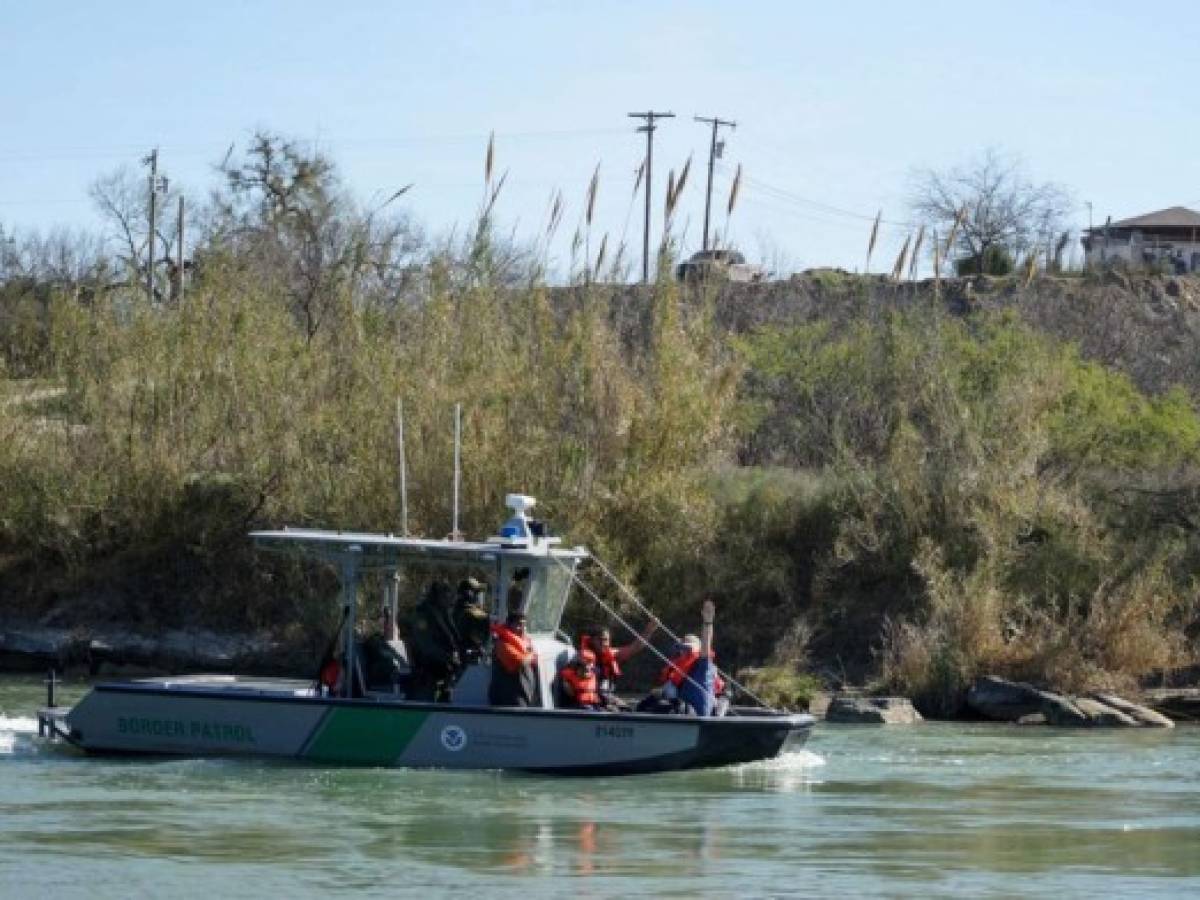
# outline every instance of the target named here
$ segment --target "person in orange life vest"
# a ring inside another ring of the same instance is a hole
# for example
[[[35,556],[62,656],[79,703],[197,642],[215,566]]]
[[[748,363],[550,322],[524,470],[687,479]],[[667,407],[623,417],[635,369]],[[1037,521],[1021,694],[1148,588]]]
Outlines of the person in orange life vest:
[[[341,681],[341,668],[340,661],[334,656],[330,655],[322,665],[319,672],[318,681],[320,688],[320,693],[325,696],[338,695]]]
[[[603,705],[598,690],[598,677],[595,654],[583,648],[559,673],[563,690],[569,704],[574,707],[584,709],[602,709]]]
[[[591,651],[595,657],[598,679],[598,690],[604,706],[617,710],[628,709],[627,705],[616,697],[616,683],[621,674],[621,666],[644,648],[656,629],[656,624],[652,620],[642,629],[639,639],[620,647],[613,647],[610,630],[603,626],[594,626],[580,639],[581,650]]]
[[[700,636],[686,635],[674,655],[660,673],[656,683],[662,686],[662,695],[666,700],[680,699],[702,716],[721,715],[728,704],[718,700],[725,692],[725,685],[717,671],[714,653],[712,649],[715,607],[712,601],[705,601],[702,607],[702,628]]]
[[[687,634],[677,645],[668,662],[660,671],[654,682],[655,686],[663,688],[666,696],[673,697],[678,695],[678,689],[690,675],[692,670],[701,657],[701,639],[697,635]],[[724,684],[718,675],[716,680],[723,690]],[[710,652],[710,659],[714,659],[716,655]]]
[[[538,688],[537,659],[532,642],[526,633],[526,615],[518,610],[511,610],[504,624],[493,624],[492,673],[489,689],[489,702],[496,706],[513,706],[524,707],[537,705]]]

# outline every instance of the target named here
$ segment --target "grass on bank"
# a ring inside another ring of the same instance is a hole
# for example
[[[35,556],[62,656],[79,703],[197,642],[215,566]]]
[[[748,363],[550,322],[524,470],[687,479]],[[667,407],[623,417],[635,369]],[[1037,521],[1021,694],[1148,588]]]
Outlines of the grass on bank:
[[[1003,314],[958,319],[924,306],[884,314],[862,301],[841,325],[823,322],[734,336],[721,332],[706,305],[688,305],[665,283],[643,295],[650,307],[636,341],[616,332],[604,287],[582,288],[568,304],[544,288],[433,282],[419,303],[363,308],[348,295],[330,297],[327,324],[313,336],[299,325],[284,290],[250,279],[233,256],[211,263],[182,306],[145,304],[135,292],[104,294],[86,305],[62,295],[48,301],[35,349],[7,355],[63,393],[36,405],[0,403],[0,600],[8,614],[86,617],[157,625],[268,628],[316,645],[331,622],[330,578],[251,555],[244,533],[256,526],[292,524],[395,531],[399,519],[394,422],[395,399],[405,403],[412,528],[428,536],[448,533],[453,404],[464,403],[464,528],[475,535],[492,529],[505,492],[520,489],[538,496],[544,516],[614,565],[665,618],[687,631],[703,596],[719,601],[721,659],[731,667],[767,664],[762,688],[801,698],[806,674],[877,679],[914,696],[925,711],[952,711],[973,676],[993,671],[1071,687],[1124,684],[1193,658],[1197,625],[1195,491],[1200,432],[1192,398],[1180,391],[1148,397],[1121,375]]]

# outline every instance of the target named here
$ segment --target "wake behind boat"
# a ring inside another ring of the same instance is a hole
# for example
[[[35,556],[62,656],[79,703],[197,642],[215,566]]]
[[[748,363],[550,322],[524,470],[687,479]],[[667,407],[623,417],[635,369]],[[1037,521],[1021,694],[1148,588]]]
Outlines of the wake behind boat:
[[[97,684],[73,709],[50,706],[38,711],[41,730],[92,753],[200,756],[266,756],[333,764],[521,770],[565,774],[627,774],[730,765],[769,758],[802,747],[812,729],[813,717],[762,708],[735,707],[723,716],[675,715],[566,708],[557,674],[577,652],[558,630],[587,550],[564,547],[526,514],[535,501],[513,494],[506,499],[513,513],[497,535],[482,542],[417,539],[390,535],[295,529],[254,532],[252,537],[263,549],[296,553],[337,566],[341,577],[342,623],[335,641],[338,678],[295,680],[212,675],[154,678]],[[391,665],[383,677],[371,663],[381,644],[360,639],[360,582],[365,574],[382,574],[389,623],[397,622],[398,573],[406,569],[468,572],[485,583],[491,621],[504,622],[512,606],[526,617],[537,670],[536,706],[496,707],[487,698],[493,671],[488,648],[455,671],[452,683],[435,701],[420,688],[422,673],[402,640],[385,641]]]

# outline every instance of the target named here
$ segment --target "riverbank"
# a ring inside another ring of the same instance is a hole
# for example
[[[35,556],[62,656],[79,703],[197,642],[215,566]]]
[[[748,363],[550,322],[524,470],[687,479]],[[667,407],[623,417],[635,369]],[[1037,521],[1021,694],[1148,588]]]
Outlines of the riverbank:
[[[506,490],[529,491],[553,529],[593,550],[679,631],[695,627],[696,598],[712,596],[719,608],[721,661],[733,671],[764,664],[911,696],[923,713],[952,718],[973,679],[991,673],[1077,692],[1126,691],[1195,662],[1200,531],[1193,515],[1200,492],[1200,417],[1196,416],[1197,294],[1193,280],[1115,276],[903,283],[827,272],[705,296],[670,285],[558,289],[448,280],[404,305],[373,308],[334,304],[311,334],[274,285],[246,280],[234,264],[198,278],[185,305],[145,305],[134,291],[89,299],[33,293],[27,353],[7,355],[24,372],[0,390],[0,554],[0,628],[27,624],[79,633],[61,652],[90,659],[117,635],[265,635],[249,648],[173,649],[198,664],[255,663],[273,644],[315,659],[336,626],[334,573],[254,553],[245,534],[256,527],[293,524],[394,532],[399,520],[395,400],[404,400],[412,533],[447,533],[454,403],[464,403],[461,530],[489,534]],[[585,603],[568,612],[571,633],[604,614]]]

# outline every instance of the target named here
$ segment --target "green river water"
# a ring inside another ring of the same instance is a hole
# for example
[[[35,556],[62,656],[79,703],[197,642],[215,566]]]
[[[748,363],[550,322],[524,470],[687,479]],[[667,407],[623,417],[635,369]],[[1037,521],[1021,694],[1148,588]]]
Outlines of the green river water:
[[[554,779],[502,773],[319,768],[255,761],[205,760],[139,761],[90,758],[38,740],[34,711],[45,693],[38,679],[0,676],[0,897],[206,897],[440,896],[465,891],[491,897],[765,896],[1200,895],[1200,729],[1086,732],[998,725],[818,726],[806,751],[774,761],[713,771],[605,779]],[[62,694],[71,701],[85,689],[76,683]]]

